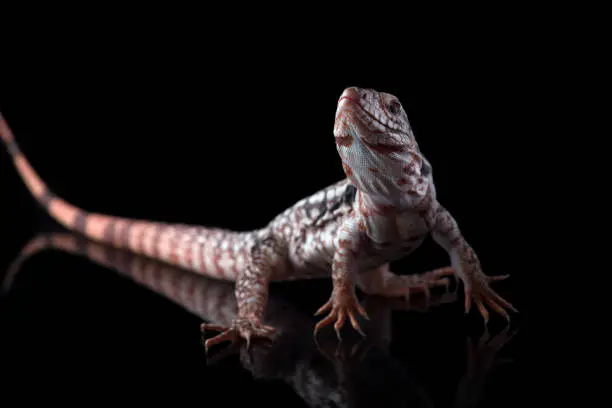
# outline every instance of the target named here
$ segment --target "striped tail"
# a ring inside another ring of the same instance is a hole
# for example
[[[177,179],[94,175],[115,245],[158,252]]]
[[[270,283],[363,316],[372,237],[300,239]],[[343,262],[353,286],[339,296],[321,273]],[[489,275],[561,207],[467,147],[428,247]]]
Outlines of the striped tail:
[[[235,280],[239,272],[245,268],[255,236],[256,232],[236,232],[224,229],[165,223],[125,218],[96,213],[90,213],[67,202],[53,193],[34,170],[20,149],[9,126],[0,112],[0,137],[6,146],[17,170],[28,189],[41,206],[58,222],[69,230],[83,235],[91,240],[127,250],[156,259],[218,279]]]

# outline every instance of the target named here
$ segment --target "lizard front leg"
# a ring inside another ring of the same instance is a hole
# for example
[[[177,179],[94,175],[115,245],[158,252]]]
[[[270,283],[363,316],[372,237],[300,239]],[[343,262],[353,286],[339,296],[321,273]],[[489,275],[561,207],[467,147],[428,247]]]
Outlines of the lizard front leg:
[[[251,256],[248,264],[244,271],[240,273],[236,281],[235,290],[238,312],[231,327],[226,327],[203,323],[201,327],[202,331],[208,330],[221,331],[222,333],[210,339],[206,340],[205,345],[206,350],[215,345],[228,340],[233,343],[240,338],[247,341],[247,350],[250,346],[251,338],[262,338],[271,339],[276,331],[273,327],[263,324],[262,320],[267,302],[269,281],[274,269],[278,268],[282,260],[282,247],[276,238],[270,236],[255,244],[251,252]]]
[[[325,312],[330,311],[327,316],[316,324],[314,331],[315,338],[321,328],[330,324],[335,320],[334,327],[339,340],[341,339],[340,332],[348,316],[353,328],[362,335],[364,334],[359,325],[356,316],[356,312],[360,314],[367,319],[367,314],[356,297],[354,278],[357,272],[356,252],[360,242],[361,235],[354,218],[349,218],[340,228],[335,240],[335,251],[332,263],[332,274],[333,290],[329,299],[314,315],[320,315]]]
[[[462,235],[457,222],[442,205],[438,204],[426,217],[431,227],[432,238],[449,254],[452,264],[456,271],[458,276],[464,282],[465,302],[465,312],[469,313],[473,298],[480,313],[486,322],[489,317],[489,313],[483,304],[487,304],[492,309],[503,316],[509,321],[509,316],[504,308],[517,312],[513,306],[494,291],[488,284],[505,279],[510,275],[496,276],[488,276],[483,273],[479,260],[475,252]]]

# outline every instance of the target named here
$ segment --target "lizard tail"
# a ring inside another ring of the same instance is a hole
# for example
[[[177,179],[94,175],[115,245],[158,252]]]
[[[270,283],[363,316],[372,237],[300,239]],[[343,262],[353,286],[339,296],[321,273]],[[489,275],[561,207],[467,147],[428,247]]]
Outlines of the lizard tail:
[[[43,208],[58,222],[69,230],[80,234],[94,241],[124,249],[219,279],[234,280],[240,271],[245,268],[247,259],[250,255],[250,248],[257,232],[236,232],[224,229],[165,223],[119,217],[96,213],[91,213],[75,206],[54,194],[47,186],[33,168],[20,149],[9,126],[0,112],[0,138],[6,146],[9,153],[19,174],[30,192]]]

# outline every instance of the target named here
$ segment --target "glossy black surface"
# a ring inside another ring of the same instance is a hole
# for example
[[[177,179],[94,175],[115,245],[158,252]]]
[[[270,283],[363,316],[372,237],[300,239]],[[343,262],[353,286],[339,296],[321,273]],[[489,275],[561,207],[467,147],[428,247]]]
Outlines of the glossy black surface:
[[[455,286],[434,293],[428,305],[424,298],[415,296],[410,302],[372,297],[362,299],[372,321],[366,327],[367,337],[363,339],[345,331],[344,341],[339,344],[332,333],[323,333],[314,343],[312,333],[315,321],[311,309],[328,289],[326,284],[276,285],[271,290],[266,321],[279,329],[279,337],[273,343],[254,343],[252,348],[221,346],[211,350],[206,359],[197,328],[202,320],[226,325],[233,315],[222,313],[233,302],[233,285],[209,279],[120,251],[88,242],[74,235],[57,233],[48,236],[76,242],[71,247],[71,255],[60,248],[48,248],[16,260],[5,277],[2,310],[3,350],[10,350],[3,361],[3,370],[12,374],[9,385],[16,386],[25,381],[35,389],[55,388],[67,384],[84,392],[100,393],[104,372],[113,379],[113,393],[127,384],[127,393],[133,395],[143,386],[173,389],[183,397],[196,396],[199,384],[208,390],[232,386],[236,389],[229,396],[251,393],[253,401],[295,406],[410,406],[508,406],[511,391],[516,389],[516,359],[520,357],[520,330],[496,323],[485,333],[478,324],[464,324]],[[39,243],[52,239],[42,233],[31,241]],[[314,296],[303,300],[305,290]],[[25,373],[36,370],[36,379]]]
[[[427,311],[389,311],[389,307],[368,299],[389,329],[370,332],[361,361],[328,359],[312,344],[311,327],[317,320],[311,315],[329,297],[330,282],[297,282],[273,287],[274,298],[287,304],[290,331],[268,352],[254,350],[254,367],[231,355],[213,365],[207,364],[199,332],[201,318],[115,272],[81,257],[54,250],[38,253],[23,264],[10,291],[0,299],[1,356],[4,397],[24,403],[44,396],[45,402],[156,401],[168,396],[175,402],[235,406],[247,403],[297,407],[306,406],[306,400],[284,381],[305,365],[320,377],[318,391],[324,401],[340,391],[350,406],[511,407],[522,401],[534,374],[526,369],[528,332],[522,328],[530,317],[525,295],[525,268],[516,268],[521,244],[514,190],[518,187],[513,171],[517,159],[501,140],[512,140],[519,129],[506,94],[513,90],[512,78],[436,75],[419,70],[402,72],[400,82],[395,71],[369,76],[329,69],[323,63],[313,69],[319,73],[333,72],[322,79],[302,75],[282,80],[269,72],[264,77],[248,70],[223,82],[201,76],[200,65],[177,59],[169,72],[147,60],[131,59],[119,69],[108,60],[82,58],[77,66],[48,67],[15,74],[2,91],[0,106],[27,157],[56,194],[88,210],[133,217],[245,229],[260,227],[290,204],[343,176],[331,135],[336,102],[344,86],[368,86],[396,94],[406,107],[421,148],[431,162],[440,200],[453,213],[488,274],[512,276],[495,288],[522,312],[515,319],[517,333],[502,347],[469,348],[479,340],[484,326],[476,313],[464,317],[460,290],[457,301],[432,307]],[[4,271],[26,243],[42,231],[62,231],[38,208],[15,173],[6,153],[0,153],[2,212],[0,268]],[[394,265],[394,271],[421,272],[448,264],[447,255],[429,239],[414,255]],[[500,343],[504,322],[495,315],[490,322],[490,336]],[[335,344],[328,333],[324,348],[333,355]],[[225,79],[222,66],[215,73]]]

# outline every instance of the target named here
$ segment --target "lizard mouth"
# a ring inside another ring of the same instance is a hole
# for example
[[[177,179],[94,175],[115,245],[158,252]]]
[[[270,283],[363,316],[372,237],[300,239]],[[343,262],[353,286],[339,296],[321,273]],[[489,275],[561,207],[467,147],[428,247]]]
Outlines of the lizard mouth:
[[[343,100],[347,100],[352,102],[358,105],[359,105],[358,101],[351,97],[347,96],[343,96],[338,100],[338,104],[340,104]]]
[[[362,142],[372,150],[382,154],[398,153],[403,152],[407,150],[407,146],[405,145],[390,144],[378,143],[374,144],[365,139],[362,139]]]

